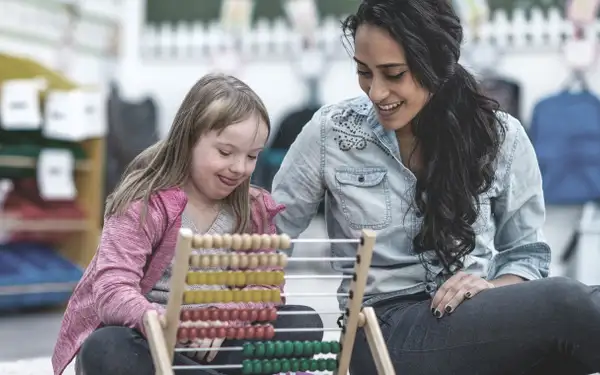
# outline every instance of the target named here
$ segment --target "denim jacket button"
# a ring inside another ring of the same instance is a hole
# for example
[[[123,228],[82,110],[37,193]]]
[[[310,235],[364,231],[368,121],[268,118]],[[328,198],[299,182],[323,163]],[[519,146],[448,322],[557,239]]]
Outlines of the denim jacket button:
[[[358,182],[362,182],[360,183],[364,182],[365,179],[364,176],[362,176],[362,175],[358,177]]]
[[[426,292],[431,292],[435,289],[434,288],[431,284],[427,284],[425,288]]]

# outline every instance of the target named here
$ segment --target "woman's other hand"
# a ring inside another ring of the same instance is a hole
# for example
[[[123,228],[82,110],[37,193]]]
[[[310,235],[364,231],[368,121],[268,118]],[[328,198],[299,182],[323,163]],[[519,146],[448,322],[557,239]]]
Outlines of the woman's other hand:
[[[466,273],[461,271],[449,278],[438,290],[434,296],[431,306],[432,313],[435,317],[440,318],[447,314],[451,314],[464,300],[472,298],[483,290],[495,287],[492,283],[478,276]]]

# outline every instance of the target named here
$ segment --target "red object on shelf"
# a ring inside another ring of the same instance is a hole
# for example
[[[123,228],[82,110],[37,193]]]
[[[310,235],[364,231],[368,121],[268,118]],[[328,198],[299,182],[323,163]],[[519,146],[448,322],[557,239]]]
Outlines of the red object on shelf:
[[[13,181],[13,189],[9,192],[5,198],[2,214],[9,216],[14,219],[32,222],[44,220],[47,221],[55,221],[57,226],[60,226],[60,220],[70,220],[81,221],[85,219],[85,215],[77,206],[75,201],[45,201],[40,196],[36,178],[17,180]],[[47,231],[19,230],[10,234],[9,241],[14,242],[28,241],[49,244],[55,244],[60,241],[64,240],[64,237],[69,234],[69,230],[53,231]]]

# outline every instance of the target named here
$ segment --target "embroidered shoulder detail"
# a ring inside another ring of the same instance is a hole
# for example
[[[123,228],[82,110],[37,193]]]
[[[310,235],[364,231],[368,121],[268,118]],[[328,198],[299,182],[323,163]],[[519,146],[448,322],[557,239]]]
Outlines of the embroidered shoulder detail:
[[[362,114],[356,111],[351,107],[343,109],[341,108],[333,113],[331,117],[333,124],[332,130],[337,134],[333,138],[341,151],[362,150],[366,149],[367,145],[371,143],[387,154],[391,155],[388,149],[384,147],[369,128],[365,124],[368,118],[368,113]]]

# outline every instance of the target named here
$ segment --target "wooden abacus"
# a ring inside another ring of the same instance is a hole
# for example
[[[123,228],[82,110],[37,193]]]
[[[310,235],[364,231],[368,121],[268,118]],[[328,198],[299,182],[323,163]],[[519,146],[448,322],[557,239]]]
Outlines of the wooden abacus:
[[[182,320],[194,320],[204,327],[196,330],[195,337],[211,337],[271,340],[276,332],[272,325],[251,323],[274,321],[277,317],[277,309],[273,308],[241,312],[201,308],[195,311],[187,309],[182,312],[182,304],[200,304],[214,302],[268,302],[281,303],[282,293],[278,288],[264,290],[241,290],[246,284],[280,286],[285,276],[283,271],[250,271],[262,267],[285,267],[290,260],[285,253],[276,251],[289,249],[293,243],[303,242],[324,243],[338,242],[357,243],[358,249],[345,311],[339,313],[345,315],[339,342],[333,342],[333,349],[328,352],[337,354],[335,359],[307,359],[265,358],[245,361],[241,364],[231,364],[230,368],[238,368],[245,374],[260,374],[305,371],[329,371],[335,375],[344,375],[348,374],[357,328],[363,327],[379,375],[396,375],[373,308],[361,306],[375,242],[375,233],[364,229],[360,238],[345,240],[291,239],[286,235],[235,234],[231,235],[195,235],[188,229],[181,229],[178,238],[170,285],[170,292],[165,314],[162,318],[156,311],[149,311],[143,319],[157,375],[174,375],[173,359],[178,338],[189,337],[189,328],[182,325]],[[192,254],[192,248],[231,248],[231,253],[204,255]],[[241,327],[209,326],[209,321],[225,321],[229,319],[246,321],[250,324]],[[185,285],[228,285],[231,289],[225,290],[188,290]],[[211,271],[207,272],[189,271],[190,266],[196,268],[227,267],[228,271]],[[242,349],[255,349],[250,340]],[[215,368],[207,365],[192,367],[206,369]],[[331,348],[332,343],[322,343]]]

